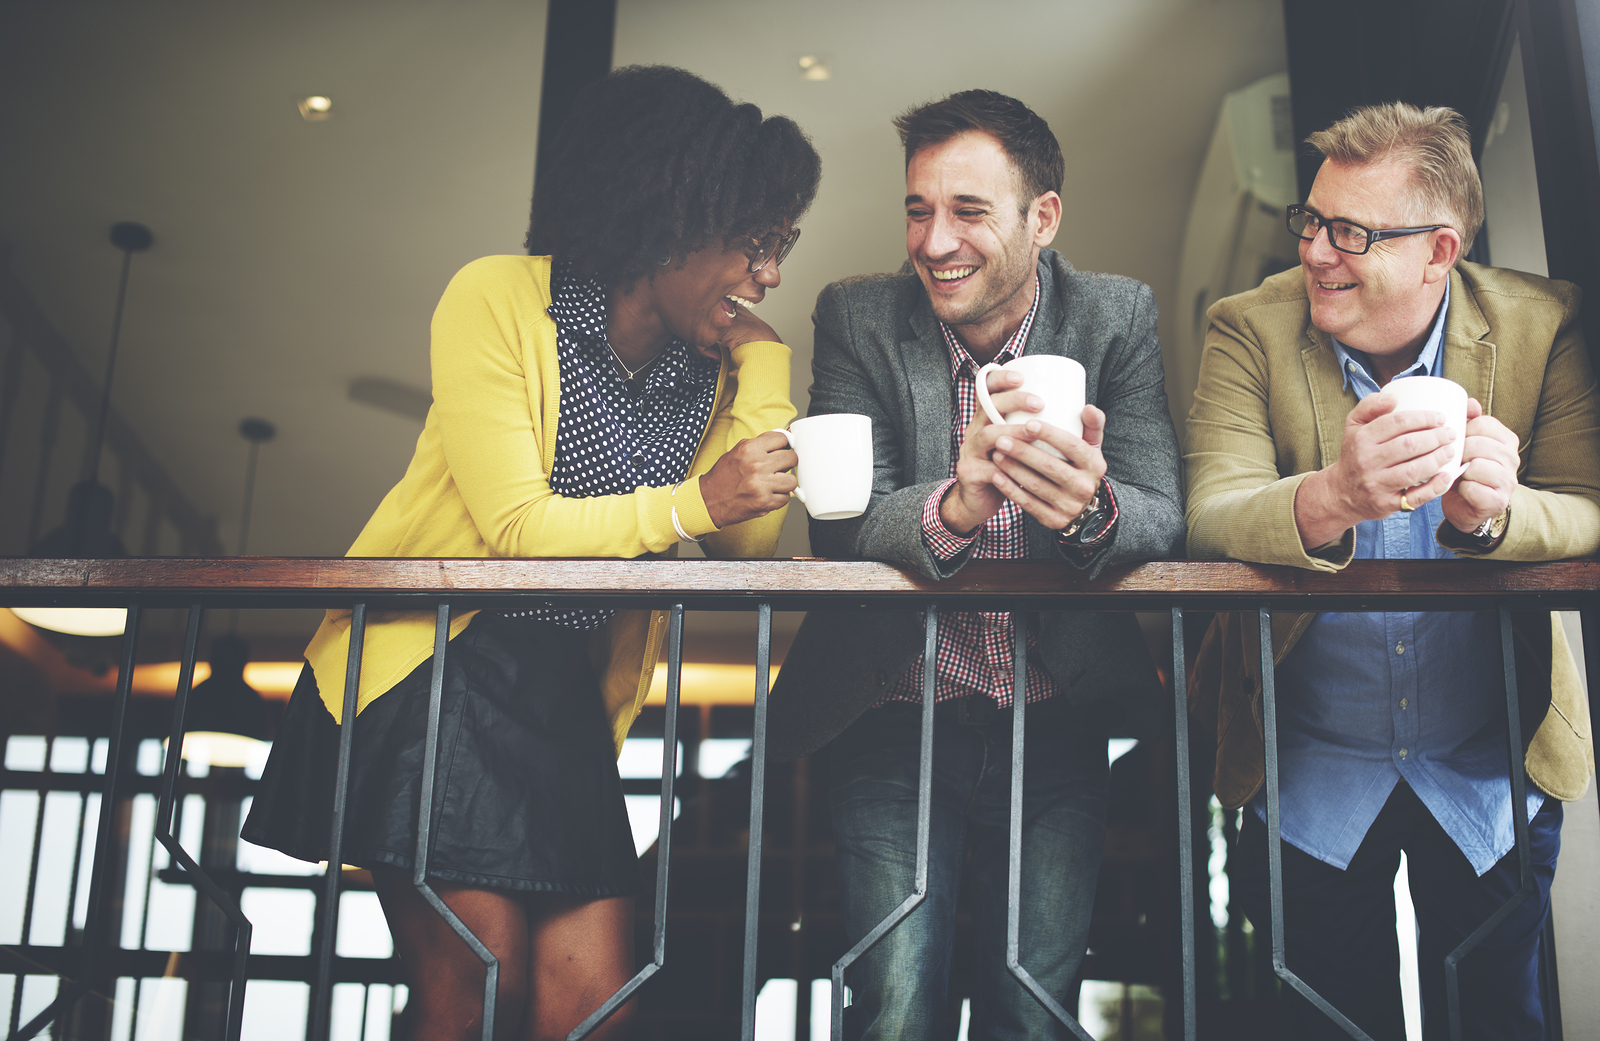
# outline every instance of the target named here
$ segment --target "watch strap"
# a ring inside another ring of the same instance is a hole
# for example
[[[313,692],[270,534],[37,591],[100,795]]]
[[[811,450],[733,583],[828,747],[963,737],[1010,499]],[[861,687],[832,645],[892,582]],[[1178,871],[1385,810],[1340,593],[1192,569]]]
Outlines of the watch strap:
[[[1108,480],[1102,477],[1099,487],[1087,506],[1067,527],[1058,532],[1058,541],[1064,545],[1087,549],[1096,548],[1108,541],[1120,514],[1115,497]]]

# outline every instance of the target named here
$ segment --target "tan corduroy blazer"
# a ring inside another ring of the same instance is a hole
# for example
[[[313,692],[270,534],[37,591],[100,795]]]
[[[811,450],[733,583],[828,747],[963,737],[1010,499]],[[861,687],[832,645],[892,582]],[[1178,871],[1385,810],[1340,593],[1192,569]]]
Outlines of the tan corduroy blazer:
[[[1228,558],[1338,572],[1354,557],[1354,531],[1329,547],[1308,554],[1300,542],[1293,514],[1295,493],[1304,477],[1338,459],[1346,416],[1359,399],[1345,387],[1330,337],[1312,326],[1299,267],[1267,279],[1258,289],[1219,301],[1211,310],[1197,389],[1189,420],[1186,457],[1188,553],[1194,559]],[[1578,324],[1579,290],[1567,283],[1462,262],[1451,274],[1451,301],[1445,328],[1442,370],[1518,436],[1521,466],[1506,537],[1491,553],[1476,553],[1449,524],[1440,525],[1439,542],[1459,555],[1528,562],[1590,555],[1600,548],[1600,397]],[[1242,805],[1259,790],[1264,772],[1258,630],[1254,616],[1222,615],[1206,638],[1190,686],[1191,708],[1218,736],[1216,791],[1224,806]],[[1541,789],[1565,801],[1582,797],[1594,768],[1590,721],[1579,675],[1557,618],[1544,612],[1524,612],[1515,616],[1521,698],[1549,700],[1526,752],[1527,774]],[[1280,612],[1272,620],[1273,661],[1280,662],[1315,615]]]

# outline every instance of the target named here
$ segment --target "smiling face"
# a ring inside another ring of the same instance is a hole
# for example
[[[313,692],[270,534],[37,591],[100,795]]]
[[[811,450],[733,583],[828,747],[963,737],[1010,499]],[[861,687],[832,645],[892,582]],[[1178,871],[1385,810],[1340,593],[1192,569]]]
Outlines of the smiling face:
[[[993,355],[1015,330],[1031,306],[1039,250],[1053,239],[1060,217],[1060,196],[1050,191],[1023,206],[1019,198],[1020,178],[995,137],[980,131],[969,131],[917,151],[907,166],[906,225],[907,253],[927,292],[936,317],[954,329],[971,351]]]
[[[1352,255],[1333,249],[1324,231],[1311,241],[1300,241],[1299,248],[1312,324],[1346,344],[1373,356],[1379,368],[1391,375],[1409,366],[1419,354],[1442,299],[1449,269],[1459,254],[1460,236],[1452,228],[1375,242],[1365,255]],[[1409,169],[1395,162],[1359,165],[1323,162],[1305,205],[1326,218],[1341,218],[1375,229],[1434,223],[1443,218],[1411,212],[1412,187]]]
[[[749,273],[750,258],[743,249],[712,245],[662,267],[653,277],[639,282],[644,300],[666,338],[653,345],[656,351],[670,338],[680,338],[710,357],[718,356],[717,344],[734,324],[741,306],[752,307],[760,303],[768,289],[777,287],[781,280],[778,266],[770,261],[754,274]]]

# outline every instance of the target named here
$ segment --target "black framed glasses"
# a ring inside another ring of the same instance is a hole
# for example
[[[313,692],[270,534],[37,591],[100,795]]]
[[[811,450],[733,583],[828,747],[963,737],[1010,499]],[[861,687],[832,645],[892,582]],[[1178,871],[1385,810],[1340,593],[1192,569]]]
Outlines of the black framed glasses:
[[[792,250],[800,235],[800,229],[796,228],[786,233],[774,232],[761,239],[751,239],[745,251],[749,261],[749,271],[752,275],[758,273],[770,262],[775,267],[779,266]]]
[[[1347,254],[1360,255],[1367,253],[1373,244],[1380,241],[1443,229],[1450,226],[1439,224],[1429,226],[1371,229],[1348,220],[1324,217],[1302,205],[1292,205],[1287,208],[1286,223],[1289,231],[1303,241],[1313,241],[1321,229],[1327,228],[1329,243],[1336,249]]]

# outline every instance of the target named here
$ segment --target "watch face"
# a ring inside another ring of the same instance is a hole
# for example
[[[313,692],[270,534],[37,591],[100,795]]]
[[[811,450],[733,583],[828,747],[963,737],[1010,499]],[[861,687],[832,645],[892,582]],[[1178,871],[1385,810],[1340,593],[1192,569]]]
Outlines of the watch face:
[[[1103,505],[1093,513],[1085,519],[1082,527],[1079,532],[1079,540],[1081,544],[1092,545],[1096,543],[1107,534],[1110,522],[1113,515],[1110,509]]]

